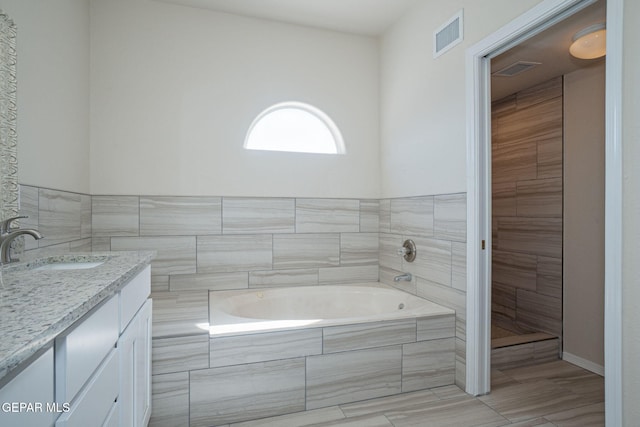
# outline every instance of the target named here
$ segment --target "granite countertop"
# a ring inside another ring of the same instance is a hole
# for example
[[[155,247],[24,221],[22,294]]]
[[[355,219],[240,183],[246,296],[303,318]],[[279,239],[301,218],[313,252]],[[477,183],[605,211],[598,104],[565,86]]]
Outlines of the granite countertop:
[[[119,289],[148,265],[156,254],[152,250],[138,252],[109,252],[63,255],[39,258],[33,261],[16,263],[4,266],[2,270],[2,283],[0,283],[0,380],[6,375],[39,351],[52,343],[56,336],[67,328],[101,302],[116,294]],[[65,262],[81,262],[84,261],[105,261],[100,265],[91,269],[67,270],[50,270],[38,271],[34,268],[47,264]]]

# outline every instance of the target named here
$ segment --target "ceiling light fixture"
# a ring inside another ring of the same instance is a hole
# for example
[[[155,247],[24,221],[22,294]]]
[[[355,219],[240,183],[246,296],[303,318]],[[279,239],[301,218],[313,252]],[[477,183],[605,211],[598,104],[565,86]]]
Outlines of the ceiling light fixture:
[[[580,31],[574,35],[572,44],[569,50],[574,57],[581,59],[595,59],[606,55],[606,27],[604,23],[600,23],[588,27]]]

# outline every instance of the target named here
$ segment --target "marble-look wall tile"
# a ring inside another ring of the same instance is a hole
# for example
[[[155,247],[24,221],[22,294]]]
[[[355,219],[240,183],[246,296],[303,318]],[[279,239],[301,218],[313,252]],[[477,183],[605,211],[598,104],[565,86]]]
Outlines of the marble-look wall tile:
[[[80,208],[81,206],[81,238],[92,238],[92,196],[83,194],[81,196]]]
[[[174,237],[115,237],[111,239],[111,250],[116,251],[154,250],[158,253],[151,263],[152,271],[152,275],[188,274],[196,272],[196,237],[192,236],[182,237],[176,236]]]
[[[276,246],[274,241],[272,244],[272,234],[262,235],[209,236],[198,237],[197,246],[198,254],[197,265],[198,273],[215,273],[239,271],[262,270],[272,269],[272,246]]]
[[[493,146],[492,159],[492,182],[497,183],[514,182],[520,180],[531,180],[537,178],[537,145],[535,141],[530,142],[515,142],[508,144],[498,144]]]
[[[289,359],[311,355],[322,354],[323,345],[321,328],[276,332],[272,332],[224,337],[211,337],[210,342],[210,367],[217,367],[284,359]]]
[[[301,358],[207,369],[190,372],[190,427],[205,427],[278,415],[305,410],[305,360]]]
[[[249,273],[249,287],[252,288],[290,286],[300,286],[317,285],[319,282],[319,273],[317,268],[315,269],[300,269],[282,270],[260,271],[253,271]]]
[[[519,110],[547,101],[563,96],[563,80],[562,76],[559,76],[524,90],[517,93],[517,98],[516,103],[518,111]]]
[[[151,292],[169,292],[170,290],[169,285],[170,275],[152,275],[151,278]]]
[[[444,338],[440,339],[420,342],[403,345],[402,354],[402,392],[407,392],[454,384],[455,378],[455,338]]]
[[[466,341],[456,337],[455,342],[455,382],[456,386],[458,386],[460,390],[466,390]]]
[[[379,230],[379,215],[380,205],[378,200],[360,200],[360,232],[365,233],[377,233]]]
[[[169,290],[174,291],[197,290],[223,290],[244,289],[248,288],[248,272],[229,272],[227,273],[193,274],[179,275],[171,275],[169,281]]]
[[[502,285],[495,282],[492,285],[492,321],[498,325],[502,322],[507,322],[506,324],[507,328],[511,322],[515,321],[516,317],[516,288],[506,285]]]
[[[517,216],[516,189],[516,182],[504,182],[500,183],[496,182],[492,184],[492,217]]]
[[[340,284],[358,282],[377,282],[379,278],[379,269],[377,265],[369,265],[365,266],[328,267],[319,269],[319,284]]]
[[[562,257],[562,225],[563,220],[560,218],[500,218],[498,222],[498,233],[499,249],[505,251],[519,252],[559,258]]]
[[[312,409],[346,403],[394,394],[401,392],[402,352],[400,345],[376,349],[332,354],[308,357],[306,367],[307,389],[307,409]]]
[[[84,238],[79,240],[75,240],[68,243],[70,252],[91,252],[92,248],[92,237],[87,237],[89,238]]]
[[[353,232],[358,232],[360,228],[360,201],[347,199],[296,199],[296,233]]]
[[[439,195],[434,197],[434,237],[438,239],[455,241],[460,242],[466,242],[466,219],[467,215],[466,206],[466,192],[461,194]]]
[[[452,309],[456,312],[456,320],[465,322],[466,318],[466,293],[460,291],[440,284],[419,278],[417,282],[417,295],[424,298],[446,307]]]
[[[395,282],[393,277],[403,274],[403,272],[398,270],[390,269],[384,267],[380,267],[379,272],[379,281],[402,291],[407,292],[413,295],[417,295],[417,278],[414,276],[411,281],[401,281]]]
[[[546,332],[560,336],[562,332],[562,299],[551,297],[526,290],[518,289],[516,292],[516,319],[520,324],[525,325],[534,330]]]
[[[180,372],[171,374],[155,375],[152,378],[152,411],[149,427],[164,427],[187,426],[189,422],[189,372]]]
[[[563,175],[563,138],[561,137],[560,137],[538,142],[537,147],[538,164],[537,165],[537,177],[541,179],[546,178],[561,178]]]
[[[221,233],[221,199],[217,197],[177,197],[155,196],[153,197],[140,197],[140,236],[190,235],[213,235]]]
[[[425,196],[423,197],[416,197],[396,199],[391,199],[390,216],[390,230],[392,233],[401,234],[408,238],[413,238],[417,236],[424,237],[431,237],[434,233],[434,196]]]
[[[39,191],[39,230],[45,238],[39,242],[39,247],[41,248],[80,239],[82,238],[82,194],[45,189],[40,188]]]
[[[403,270],[421,278],[449,286],[451,285],[452,265],[452,252],[451,241],[420,238],[416,238],[414,241],[416,245],[416,259],[410,263],[403,260]]]
[[[452,242],[452,276],[451,283],[452,287],[461,291],[466,292],[467,288],[467,272],[466,268],[467,252],[467,243]]]
[[[365,265],[378,265],[378,233],[341,233],[340,238],[340,265],[344,266]]]
[[[379,256],[378,261],[381,267],[397,270],[398,271],[402,270],[402,257],[396,252],[402,247],[403,239],[401,235],[381,233],[379,235]]]
[[[295,233],[295,199],[281,198],[229,198],[225,197],[223,200],[223,234],[247,234],[270,233]]]
[[[309,268],[320,267],[339,266],[340,244],[340,238],[339,234],[328,233],[330,234],[307,234],[273,235],[273,269]]]
[[[536,289],[538,293],[557,298],[562,298],[562,259],[539,256],[537,262],[537,274]]]
[[[20,199],[20,206],[18,214],[21,216],[25,216],[29,217],[20,219],[18,223],[21,228],[39,229],[39,203],[38,188],[24,185],[19,185]],[[39,247],[39,244],[37,240],[30,238],[24,238],[24,250],[31,250]]]
[[[93,237],[106,237],[135,236],[139,235],[139,196],[92,196],[92,233]]]
[[[537,256],[527,254],[494,250],[492,253],[492,281],[499,284],[536,291],[537,269]]]
[[[207,291],[186,291],[182,292],[160,292],[152,294],[153,302],[153,338],[161,338],[202,334],[203,332],[208,330],[209,320],[209,313],[208,306],[209,296]]]
[[[455,337],[455,315],[434,316],[426,318],[417,319],[417,341],[438,340],[436,339],[450,338]]]
[[[517,183],[517,216],[522,217],[547,217],[562,218],[563,210],[563,182],[561,178],[556,178],[552,179],[541,179],[529,181],[521,181]]]
[[[209,368],[209,335],[206,333],[198,335],[165,338],[156,338],[152,340],[152,369],[153,375],[187,371],[192,370]]]
[[[323,328],[323,352],[324,354],[386,346],[400,344],[416,342],[416,321],[413,319],[405,320],[378,322],[350,325],[330,327]]]
[[[381,199],[379,202],[379,233],[391,233],[391,199]]]
[[[111,251],[111,238],[109,237],[92,237],[92,251],[96,252],[100,252]]]
[[[498,123],[501,141],[505,141],[505,144],[532,142],[534,143],[538,141],[561,137],[563,132],[563,101],[562,97],[557,97],[534,105],[529,108],[520,109],[512,114],[498,118]],[[526,122],[526,126],[522,125]]]

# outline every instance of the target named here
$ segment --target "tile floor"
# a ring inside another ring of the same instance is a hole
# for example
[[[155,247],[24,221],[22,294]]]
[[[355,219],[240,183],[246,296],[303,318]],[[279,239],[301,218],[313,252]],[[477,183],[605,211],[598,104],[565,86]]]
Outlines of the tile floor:
[[[475,398],[467,395],[455,386],[447,386],[395,396],[336,406],[282,416],[234,424],[228,427],[403,427],[407,426],[426,427],[485,427],[496,426],[541,427],[575,427],[604,426],[604,378],[563,361],[557,361],[544,364],[505,370],[493,370],[492,375],[492,394]]]

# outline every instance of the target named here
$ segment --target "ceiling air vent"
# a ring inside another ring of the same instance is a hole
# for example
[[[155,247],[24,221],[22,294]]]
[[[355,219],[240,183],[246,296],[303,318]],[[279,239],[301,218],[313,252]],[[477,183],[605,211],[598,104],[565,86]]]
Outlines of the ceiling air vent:
[[[434,59],[438,57],[458,44],[463,41],[463,10],[460,11],[434,32],[433,51],[433,55]]]
[[[492,76],[505,77],[512,77],[521,73],[529,70],[542,63],[536,62],[519,61],[512,64],[493,73],[492,72]]]

